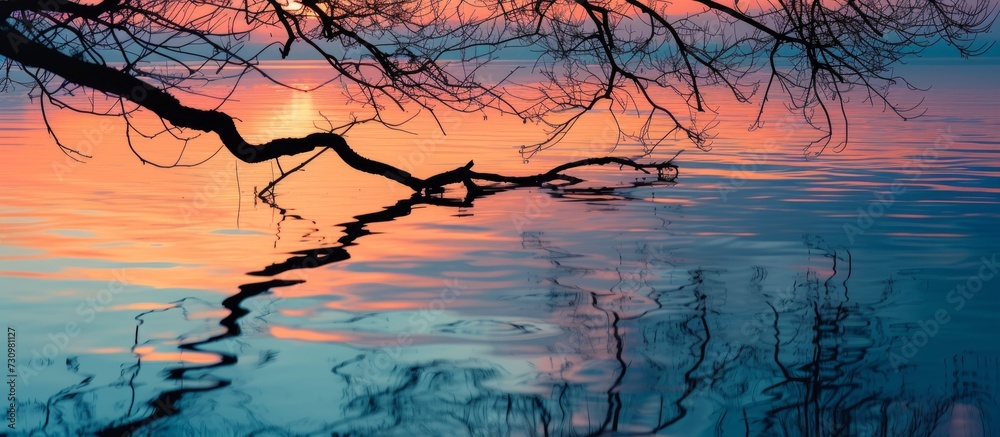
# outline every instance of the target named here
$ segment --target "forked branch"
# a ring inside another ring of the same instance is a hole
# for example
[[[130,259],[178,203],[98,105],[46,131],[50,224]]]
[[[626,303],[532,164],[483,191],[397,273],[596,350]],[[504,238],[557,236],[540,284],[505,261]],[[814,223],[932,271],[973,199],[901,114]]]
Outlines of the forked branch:
[[[0,23],[0,54],[16,60],[26,66],[43,69],[78,84],[129,100],[151,111],[174,126],[215,133],[227,149],[240,160],[249,163],[257,163],[323,148],[331,149],[349,166],[360,171],[386,177],[419,192],[432,192],[450,184],[463,183],[471,190],[480,189],[475,180],[524,186],[536,186],[557,181],[577,184],[581,179],[562,173],[570,169],[585,166],[615,164],[648,173],[650,169],[655,169],[659,177],[670,176],[677,171],[671,160],[644,164],[622,157],[589,158],[560,165],[547,172],[528,176],[509,176],[472,170],[473,163],[423,179],[389,164],[364,157],[353,150],[341,135],[330,132],[318,132],[303,137],[275,139],[259,145],[253,145],[244,140],[231,116],[219,110],[204,110],[185,106],[167,92],[154,87],[140,79],[111,67],[93,64],[74,58],[30,40],[13,28]],[[274,187],[270,185],[263,193]]]

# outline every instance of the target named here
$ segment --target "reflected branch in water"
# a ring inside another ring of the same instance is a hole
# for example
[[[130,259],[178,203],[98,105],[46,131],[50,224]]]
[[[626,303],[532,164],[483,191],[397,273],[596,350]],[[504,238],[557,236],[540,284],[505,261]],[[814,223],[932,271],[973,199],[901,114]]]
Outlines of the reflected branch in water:
[[[250,312],[241,306],[243,301],[275,288],[295,285],[304,281],[272,280],[242,285],[238,293],[223,300],[222,304],[230,313],[218,322],[226,331],[203,340],[179,344],[180,349],[219,355],[219,362],[200,366],[185,366],[168,369],[167,380],[183,381],[187,372],[209,370],[220,367],[235,365],[238,360],[235,354],[221,352],[214,350],[201,350],[199,347],[225,339],[240,336],[241,330],[238,321]],[[185,394],[212,391],[229,386],[230,380],[216,379],[209,384],[201,387],[189,387],[163,392],[148,404],[152,408],[149,414],[142,418],[102,429],[97,434],[103,436],[127,436],[151,423],[181,413],[178,402]],[[139,333],[137,325],[136,330],[136,346],[138,346]],[[201,377],[196,380],[202,384],[206,383],[206,378]],[[133,376],[130,380],[130,387],[135,391]],[[141,315],[136,317],[142,325]]]
[[[338,246],[327,246],[293,252],[294,256],[256,271],[248,272],[249,275],[270,277],[298,269],[310,269],[346,260],[351,257],[346,248],[357,244],[355,240],[372,233],[366,227],[371,224],[392,221],[409,215],[415,207],[424,205],[453,208],[472,208],[474,200],[518,188],[516,185],[498,185],[494,186],[479,187],[475,190],[468,190],[464,198],[455,198],[417,193],[379,211],[355,216],[355,221],[341,224],[343,236],[337,240]],[[655,178],[639,179],[624,186],[585,188],[552,187],[548,194],[556,199],[571,194],[575,196],[605,198],[623,189],[647,186],[659,186],[672,183],[673,178],[666,179],[661,175]],[[292,214],[280,206],[271,198],[260,197],[262,201],[282,214],[282,222],[288,217],[303,219],[301,216]]]
[[[426,432],[507,435],[569,435],[640,434],[661,432],[730,434],[806,436],[931,434],[946,422],[967,418],[991,430],[990,412],[997,409],[988,394],[996,387],[995,363],[956,358],[952,384],[934,395],[910,393],[899,378],[882,358],[887,342],[881,313],[897,295],[890,285],[880,293],[849,293],[853,262],[850,252],[809,236],[804,243],[818,264],[798,273],[785,290],[766,290],[767,267],[753,265],[746,288],[760,300],[757,331],[734,333],[725,300],[740,288],[725,278],[726,270],[700,267],[678,273],[677,263],[663,258],[673,250],[636,245],[637,258],[618,255],[618,266],[595,263],[592,256],[567,249],[538,232],[522,234],[522,247],[548,266],[536,286],[546,292],[530,296],[543,304],[564,331],[566,337],[540,349],[551,370],[538,369],[539,376],[525,393],[505,385],[508,371],[494,361],[433,355],[410,360],[396,359],[391,366],[374,366],[378,354],[366,349],[337,358],[329,368],[342,394],[330,417],[320,418],[307,433],[370,435]],[[118,435],[176,428],[181,419],[199,414],[188,405],[212,391],[221,394],[231,390],[232,379],[219,375],[222,368],[237,366],[239,354],[210,350],[207,346],[243,336],[240,321],[251,313],[245,302],[269,290],[303,283],[278,279],[241,285],[237,293],[221,301],[228,313],[216,323],[223,331],[192,341],[179,340],[178,349],[217,356],[212,364],[186,364],[166,369],[166,380],[183,386],[155,393],[138,419],[134,407],[122,418],[100,428],[101,435]],[[366,226],[407,216],[417,205],[470,208],[474,198],[454,199],[416,195],[342,225],[338,246],[294,252],[292,257],[250,273],[255,276],[276,275],[348,259],[348,249],[371,232]],[[124,379],[135,395],[142,354]],[[232,424],[249,433],[270,429],[264,423]],[[76,385],[59,395],[67,399],[85,390],[112,390]],[[365,370],[385,369],[371,379]],[[709,421],[708,428],[693,427],[697,421]],[[868,303],[854,295],[873,295]]]
[[[293,270],[314,268],[348,259],[350,255],[346,248],[356,244],[356,240],[372,233],[366,227],[371,224],[392,221],[410,214],[415,206],[428,205],[459,208],[472,206],[473,199],[497,192],[492,190],[473,195],[469,194],[465,199],[455,199],[414,194],[408,198],[400,200],[395,204],[376,212],[355,216],[355,221],[339,225],[343,230],[344,235],[337,240],[338,246],[321,247],[293,252],[296,256],[290,257],[284,261],[272,264],[260,270],[249,272],[252,276],[274,276]],[[287,211],[278,207],[273,203],[268,203],[285,216]]]

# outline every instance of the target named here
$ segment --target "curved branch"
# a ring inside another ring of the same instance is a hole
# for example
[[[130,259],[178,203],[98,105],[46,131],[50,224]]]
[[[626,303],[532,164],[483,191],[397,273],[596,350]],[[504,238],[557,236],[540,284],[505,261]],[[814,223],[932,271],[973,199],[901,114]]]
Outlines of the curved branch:
[[[89,63],[66,55],[54,49],[30,40],[7,24],[0,24],[0,54],[27,66],[46,70],[74,83],[129,100],[151,111],[174,126],[215,133],[227,149],[240,160],[249,163],[259,163],[280,157],[308,152],[321,147],[332,149],[349,166],[360,171],[386,177],[417,191],[431,191],[453,183],[463,183],[471,190],[480,189],[473,180],[529,186],[535,186],[560,180],[576,184],[582,179],[562,174],[563,171],[582,166],[617,164],[648,173],[647,169],[656,169],[661,178],[665,170],[676,171],[676,166],[670,161],[642,165],[628,158],[614,157],[589,158],[560,165],[545,173],[528,176],[507,176],[491,173],[482,173],[471,170],[473,163],[423,179],[416,177],[394,166],[359,155],[347,143],[342,136],[331,132],[320,132],[297,138],[278,138],[259,145],[252,145],[245,141],[231,116],[219,110],[204,110],[186,106],[170,94],[126,73],[110,67]]]

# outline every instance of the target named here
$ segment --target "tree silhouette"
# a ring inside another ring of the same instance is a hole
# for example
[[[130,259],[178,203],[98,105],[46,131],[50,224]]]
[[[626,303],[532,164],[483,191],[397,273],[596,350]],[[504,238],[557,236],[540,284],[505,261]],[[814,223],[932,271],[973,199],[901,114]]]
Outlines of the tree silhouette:
[[[126,118],[128,133],[144,135],[128,121],[137,110],[149,111],[163,120],[163,133],[182,138],[182,130],[213,133],[238,160],[255,163],[321,149],[334,151],[355,169],[388,177],[420,192],[459,182],[474,189],[476,180],[517,185],[579,180],[562,172],[583,165],[622,164],[642,171],[673,172],[670,161],[641,164],[626,158],[607,157],[573,162],[532,177],[513,177],[473,171],[470,164],[425,179],[355,153],[339,133],[365,120],[394,125],[384,114],[387,107],[418,109],[434,115],[442,111],[500,113],[546,127],[547,139],[521,148],[527,157],[560,141],[589,110],[606,108],[611,114],[638,113],[644,117],[642,123],[618,123],[618,140],[642,143],[647,157],[667,138],[682,138],[702,148],[710,144],[713,111],[705,87],[720,85],[741,102],[757,102],[760,113],[753,127],[761,127],[766,103],[780,97],[819,131],[816,154],[834,141],[846,145],[847,133],[844,94],[855,87],[864,90],[868,99],[906,118],[914,111],[889,100],[890,86],[904,80],[894,76],[890,67],[940,41],[955,47],[963,57],[982,53],[988,46],[976,43],[976,37],[989,29],[995,14],[989,0],[957,1],[934,0],[726,2],[691,0],[690,4],[637,0],[593,1],[520,0],[266,1],[225,2],[156,0],[76,2],[65,0],[11,0],[0,5],[0,53],[4,58],[3,89],[29,87],[57,144],[73,158],[86,156],[60,142],[45,115],[46,105]],[[260,144],[249,144],[233,116],[214,108],[199,108],[185,103],[206,81],[234,80],[252,72],[286,87],[258,61],[276,50],[285,58],[300,50],[322,58],[332,70],[327,86],[339,86],[354,100],[374,107],[373,117],[297,138],[275,138]],[[85,106],[65,98],[80,89],[108,96],[114,104],[103,108],[92,99]],[[484,72],[499,59],[531,57],[500,76]],[[528,66],[543,79],[523,80],[518,70]]]

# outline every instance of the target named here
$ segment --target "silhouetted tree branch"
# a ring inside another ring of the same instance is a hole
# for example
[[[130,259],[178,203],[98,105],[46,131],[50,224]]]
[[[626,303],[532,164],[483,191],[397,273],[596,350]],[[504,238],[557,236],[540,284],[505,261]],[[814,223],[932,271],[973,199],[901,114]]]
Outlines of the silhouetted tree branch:
[[[638,126],[618,121],[618,140],[642,144],[647,157],[666,139],[681,138],[707,148],[713,124],[699,119],[698,113],[715,111],[707,103],[706,86],[721,86],[742,102],[758,101],[759,111],[754,127],[762,126],[766,102],[783,94],[788,106],[820,131],[818,154],[835,140],[847,144],[845,94],[855,88],[864,90],[868,99],[907,119],[915,108],[897,106],[889,97],[890,86],[906,80],[892,75],[891,66],[939,41],[955,46],[961,56],[981,55],[989,46],[976,43],[976,36],[988,30],[996,14],[989,0],[958,1],[928,0],[735,2],[692,0],[702,10],[680,14],[675,3],[635,0],[604,2],[585,0],[547,0],[457,1],[401,0],[194,2],[162,0],[76,2],[65,0],[15,0],[0,4],[0,55],[4,56],[2,89],[24,84],[37,94],[43,112],[47,101],[58,107],[98,114],[128,116],[141,107],[164,120],[164,132],[177,137],[181,129],[215,133],[228,151],[244,162],[255,163],[319,149],[332,149],[354,169],[391,178],[419,192],[461,182],[473,189],[473,180],[520,185],[579,181],[561,172],[577,166],[615,163],[639,170],[672,168],[670,161],[644,165],[627,158],[606,157],[574,162],[538,175],[518,177],[476,172],[469,165],[421,179],[392,166],[357,155],[333,130],[251,144],[246,141],[229,113],[185,105],[179,95],[200,95],[199,84],[254,73],[286,87],[257,62],[263,52],[275,45],[282,57],[290,56],[295,46],[323,59],[332,69],[331,82],[341,85],[346,95],[375,109],[373,120],[390,125],[383,112],[386,107],[415,108],[437,117],[439,111],[490,112],[511,115],[547,128],[547,139],[520,149],[528,157],[562,140],[588,111],[605,108],[613,114],[640,114]],[[69,102],[64,97],[81,88],[105,94],[119,103],[109,108]],[[512,53],[533,53],[533,62],[509,68],[498,76],[485,69]],[[523,81],[514,74],[528,65],[543,79]],[[259,46],[264,32],[278,33],[278,37]],[[55,139],[75,159],[86,157]],[[230,95],[216,96],[221,105]],[[842,130],[833,121],[843,118]]]

